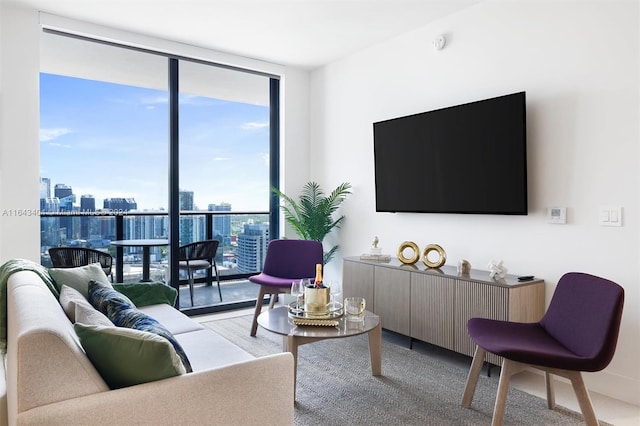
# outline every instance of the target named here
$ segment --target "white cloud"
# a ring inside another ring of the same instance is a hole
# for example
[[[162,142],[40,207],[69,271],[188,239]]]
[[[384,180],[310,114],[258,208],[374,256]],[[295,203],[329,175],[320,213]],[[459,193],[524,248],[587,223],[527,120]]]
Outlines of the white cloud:
[[[152,105],[150,106],[161,104],[167,104],[168,102],[168,97],[166,96],[156,96],[152,97],[145,97],[141,99],[141,103],[144,105]]]
[[[71,130],[64,128],[53,128],[51,129],[40,129],[40,141],[43,142],[51,141],[69,133],[71,133]]]
[[[215,157],[214,156],[213,161],[228,161],[232,159],[229,157]]]
[[[244,130],[252,130],[257,129],[268,128],[269,126],[269,122],[246,122],[248,123],[244,123],[239,127]]]

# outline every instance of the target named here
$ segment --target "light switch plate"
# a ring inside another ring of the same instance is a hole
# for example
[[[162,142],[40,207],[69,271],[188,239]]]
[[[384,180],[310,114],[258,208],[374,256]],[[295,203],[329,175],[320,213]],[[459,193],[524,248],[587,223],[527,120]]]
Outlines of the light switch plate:
[[[600,226],[607,226],[622,227],[622,206],[610,205],[601,205],[599,208],[599,214],[598,218]]]

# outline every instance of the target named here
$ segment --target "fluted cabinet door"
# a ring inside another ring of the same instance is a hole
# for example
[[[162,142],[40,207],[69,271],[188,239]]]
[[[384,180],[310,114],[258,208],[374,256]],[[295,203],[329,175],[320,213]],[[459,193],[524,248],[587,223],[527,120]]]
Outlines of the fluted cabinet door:
[[[364,297],[368,305],[367,310],[373,311],[374,291],[374,269],[371,265],[359,262],[344,260],[343,265],[342,297]]]
[[[455,336],[455,351],[472,357],[476,346],[469,336],[466,328],[468,320],[474,317],[487,318],[506,321],[508,319],[509,293],[509,289],[504,287],[499,287],[471,281],[456,280],[456,306],[454,336]],[[499,365],[501,362],[497,356],[488,353],[486,360],[492,363]]]
[[[410,335],[410,281],[411,273],[397,269],[379,266],[375,266],[374,278],[375,286],[374,312],[380,316],[382,321],[382,328],[406,335]]]
[[[411,273],[411,337],[420,340],[452,350],[454,349],[453,329],[454,325],[454,298],[455,286],[451,278],[422,273]]]

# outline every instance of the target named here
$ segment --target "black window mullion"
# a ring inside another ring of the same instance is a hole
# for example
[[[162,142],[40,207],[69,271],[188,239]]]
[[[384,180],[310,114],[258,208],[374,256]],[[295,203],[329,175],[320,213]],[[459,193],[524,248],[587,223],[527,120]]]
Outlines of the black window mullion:
[[[169,58],[169,168],[169,198],[168,202],[169,224],[169,247],[170,285],[178,291],[178,297],[176,301],[176,306],[179,306],[179,269],[178,265],[179,259],[178,255],[179,247],[179,218],[180,214],[179,193],[179,100],[178,59]]]

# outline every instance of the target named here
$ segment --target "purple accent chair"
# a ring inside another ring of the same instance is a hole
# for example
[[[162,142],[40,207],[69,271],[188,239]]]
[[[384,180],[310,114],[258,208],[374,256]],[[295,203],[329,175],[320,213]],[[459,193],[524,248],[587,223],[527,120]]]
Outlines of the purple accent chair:
[[[602,370],[610,363],[616,348],[624,301],[624,290],[618,284],[603,278],[583,273],[572,272],[563,275],[558,283],[548,309],[543,318],[537,323],[520,323],[479,318],[471,318],[467,324],[468,333],[477,346],[467,380],[461,403],[462,407],[470,407],[479,375],[487,352],[504,357],[495,404],[492,425],[502,425],[510,377],[529,367],[543,370],[545,374],[548,409],[556,407],[551,374],[562,376],[570,380],[587,425],[599,425],[581,374],[582,371],[593,372]]]
[[[275,295],[282,293],[290,293],[292,281],[306,278],[315,279],[315,264],[323,264],[323,248],[321,242],[311,240],[279,239],[270,241],[268,246],[263,269],[260,274],[249,277],[249,281],[261,285],[256,303],[250,336],[255,336],[257,331],[257,318],[261,312],[265,294],[271,294],[270,310],[272,309],[276,300]]]

